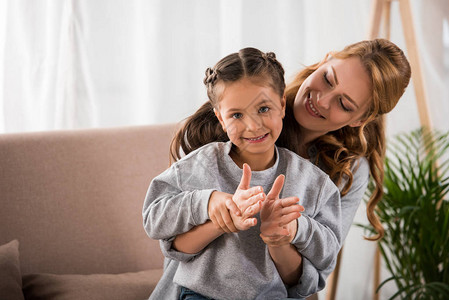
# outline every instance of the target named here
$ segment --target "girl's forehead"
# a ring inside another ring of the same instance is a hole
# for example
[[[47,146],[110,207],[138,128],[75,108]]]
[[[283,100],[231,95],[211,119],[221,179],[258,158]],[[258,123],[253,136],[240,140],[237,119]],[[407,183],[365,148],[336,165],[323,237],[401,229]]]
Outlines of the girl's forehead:
[[[233,81],[227,81],[223,82],[225,86],[231,86],[236,84],[243,85],[266,87],[273,87],[273,80],[268,76],[258,75],[260,76],[245,76],[237,80]]]
[[[262,90],[272,90],[273,93],[277,93],[277,89],[275,85],[272,80],[268,77],[262,76],[254,76],[250,77],[246,76],[236,81],[221,82],[222,84],[222,94],[226,92],[226,91],[230,89],[247,88],[257,89],[258,88]]]
[[[260,84],[246,78],[244,78],[234,82],[225,84],[218,105],[222,107],[228,107],[230,106],[243,108],[261,104],[263,103],[275,105],[281,105],[281,98],[272,86],[267,84]]]

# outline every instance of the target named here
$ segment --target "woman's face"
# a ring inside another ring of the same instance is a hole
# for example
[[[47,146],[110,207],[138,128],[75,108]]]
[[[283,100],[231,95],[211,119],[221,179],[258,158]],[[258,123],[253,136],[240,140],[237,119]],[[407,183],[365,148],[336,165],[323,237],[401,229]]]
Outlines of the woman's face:
[[[370,104],[372,90],[369,76],[363,67],[359,58],[354,57],[346,59],[331,59],[322,65],[305,80],[299,89],[294,102],[294,115],[296,120],[303,129],[304,138],[311,140],[329,132],[333,131],[348,125],[353,127],[360,126],[363,122],[362,117],[367,110]]]

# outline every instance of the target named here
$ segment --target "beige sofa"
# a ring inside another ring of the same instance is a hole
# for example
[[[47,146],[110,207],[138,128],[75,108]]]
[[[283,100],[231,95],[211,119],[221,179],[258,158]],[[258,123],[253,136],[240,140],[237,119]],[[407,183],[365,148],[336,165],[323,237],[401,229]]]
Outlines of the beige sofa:
[[[0,134],[0,300],[32,299],[49,300],[141,300],[148,298],[162,274],[163,259],[158,242],[148,238],[143,229],[141,212],[144,198],[151,179],[169,166],[169,145],[175,130],[174,124],[148,126],[10,134]]]
[[[163,260],[158,242],[149,239],[143,229],[141,212],[146,191],[152,178],[169,166],[168,148],[175,129],[174,124],[116,128],[42,132],[36,133],[0,134],[0,299],[12,300],[17,299],[147,299],[162,273]]]

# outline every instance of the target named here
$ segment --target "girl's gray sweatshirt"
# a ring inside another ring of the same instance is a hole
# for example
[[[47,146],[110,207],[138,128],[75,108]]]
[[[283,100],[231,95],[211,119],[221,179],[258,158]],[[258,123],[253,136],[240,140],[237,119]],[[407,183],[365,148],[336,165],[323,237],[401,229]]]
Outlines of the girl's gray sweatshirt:
[[[160,240],[163,253],[166,257],[164,274],[150,299],[176,299],[181,285],[210,298],[219,299],[265,299],[304,298],[310,294],[312,288],[315,293],[317,286],[324,286],[324,281],[333,269],[342,243],[342,216],[339,190],[324,172],[307,160],[284,148],[276,148],[276,162],[270,169],[252,172],[251,186],[261,185],[268,194],[276,177],[281,174],[285,174],[285,182],[280,197],[298,196],[305,209],[298,221],[298,231],[292,243],[303,257],[303,273],[296,285],[288,287],[284,285],[269,254],[267,247],[260,237],[260,219],[258,214],[258,225],[248,230],[235,233],[226,233],[215,240],[199,253],[187,254],[176,251],[171,246],[174,237],[208,221],[208,203],[211,193],[216,190],[233,194],[237,188],[243,172],[229,156],[232,144],[219,142],[208,144],[184,157],[152,181],[148,190],[143,209],[144,227],[150,238]]]

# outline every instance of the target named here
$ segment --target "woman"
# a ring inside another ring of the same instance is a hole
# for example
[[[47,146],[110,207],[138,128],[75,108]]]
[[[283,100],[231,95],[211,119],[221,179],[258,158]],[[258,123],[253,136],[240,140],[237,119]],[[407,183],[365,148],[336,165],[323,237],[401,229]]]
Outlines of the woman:
[[[303,157],[309,159],[325,171],[340,189],[341,198],[342,234],[343,241],[350,228],[356,211],[365,192],[370,175],[374,181],[375,189],[367,204],[367,215],[370,222],[378,233],[369,240],[379,240],[383,235],[383,228],[374,212],[375,207],[382,197],[383,163],[385,148],[384,115],[393,109],[404,92],[409,82],[411,74],[410,66],[402,50],[390,41],[384,39],[368,40],[346,46],[342,51],[331,53],[322,61],[306,68],[300,72],[286,90],[286,111],[282,133],[276,145],[288,148]],[[268,247],[275,247],[283,250],[273,252],[272,258],[278,270],[286,268],[298,270],[295,274],[296,282],[300,282],[299,288],[289,291],[290,296],[296,298],[306,297],[324,288],[325,280],[335,266],[336,258],[324,268],[314,266],[307,257],[303,256],[300,249],[293,248],[291,236],[295,237],[298,224],[296,219],[288,226],[291,233],[288,237],[262,237]],[[219,123],[206,123],[200,128],[189,127],[187,123],[178,134],[186,138],[171,146],[173,159],[180,159],[179,148],[186,154],[210,142],[228,140]],[[227,232],[237,231],[228,212],[234,213],[239,210],[230,199],[232,195],[216,191],[210,196],[208,212],[211,220]],[[318,251],[327,251],[320,245],[311,245]]]

